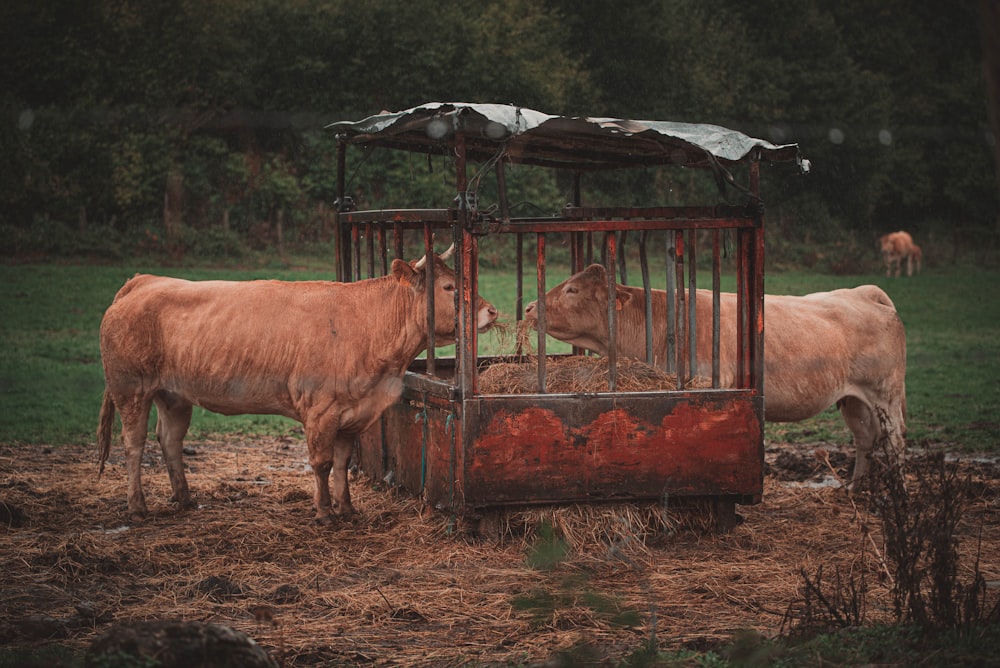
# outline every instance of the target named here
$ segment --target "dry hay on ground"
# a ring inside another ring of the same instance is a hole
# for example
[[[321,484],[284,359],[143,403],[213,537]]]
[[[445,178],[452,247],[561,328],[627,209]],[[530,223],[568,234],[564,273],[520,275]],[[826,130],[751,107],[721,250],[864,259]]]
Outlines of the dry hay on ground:
[[[82,649],[114,621],[177,619],[225,624],[253,636],[287,666],[334,664],[455,666],[470,662],[497,663],[541,661],[584,641],[617,660],[654,634],[663,649],[706,648],[747,627],[769,635],[780,632],[788,607],[801,596],[801,572],[867,572],[873,589],[867,613],[870,622],[886,618],[890,606],[873,545],[878,545],[877,530],[868,537],[845,491],[814,483],[829,472],[824,461],[848,461],[789,449],[769,453],[763,504],[737,509],[746,520],[728,535],[715,535],[672,503],[543,509],[508,513],[504,539],[477,539],[458,531],[452,517],[423,509],[419,501],[361,478],[352,485],[359,519],[320,527],[312,524],[311,485],[304,445],[298,438],[235,437],[191,444],[189,480],[201,508],[179,513],[168,503],[169,483],[157,451],[149,447],[144,479],[152,516],[145,524],[124,527],[126,479],[120,446],[113,450],[109,469],[99,482],[92,448],[0,445],[0,501],[20,511],[21,527],[1,528],[0,551],[0,644],[23,648],[51,638]],[[961,550],[971,560],[982,533],[981,570],[988,581],[1000,580],[1000,532],[996,527],[997,466],[966,467],[981,483],[962,527]],[[527,558],[543,540],[537,526],[542,520],[565,537],[569,551],[549,569],[528,567]],[[620,626],[617,612],[633,612],[629,625]]]

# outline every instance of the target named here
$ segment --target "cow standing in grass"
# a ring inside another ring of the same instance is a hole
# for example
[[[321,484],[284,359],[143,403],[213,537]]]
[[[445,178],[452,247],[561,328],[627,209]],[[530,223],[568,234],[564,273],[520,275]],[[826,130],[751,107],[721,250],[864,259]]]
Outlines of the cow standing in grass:
[[[877,286],[869,285],[801,296],[765,295],[764,378],[765,421],[792,422],[810,418],[836,403],[854,436],[856,456],[852,485],[858,484],[867,473],[870,454],[879,440],[884,438],[901,457],[905,446],[905,389],[906,345],[904,329],[890,298]],[[548,291],[545,296],[546,332],[555,338],[603,355],[608,354],[608,279],[603,265],[592,265]],[[616,285],[618,355],[646,359],[645,302],[643,288]],[[733,387],[737,374],[737,298],[733,293],[720,294],[720,386]],[[712,376],[712,291],[696,291],[696,351],[698,366],[692,373],[707,377]],[[666,292],[652,290],[653,350],[662,365],[666,349]],[[525,320],[538,322],[536,301],[526,307]]]
[[[182,507],[193,506],[183,467],[182,446],[195,405],[223,414],[278,414],[303,423],[311,466],[315,475],[316,521],[329,523],[332,514],[353,514],[347,480],[347,470],[356,434],[368,428],[401,394],[403,373],[428,344],[425,258],[411,264],[396,258],[388,276],[350,283],[258,281],[241,282],[213,281],[197,282],[140,274],[122,286],[101,322],[100,342],[106,385],[97,434],[102,472],[110,450],[115,409],[121,415],[128,470],[128,515],[134,522],[148,515],[141,484],[141,461],[151,404],[157,407],[156,435],[160,443],[176,502]],[[453,249],[433,258],[435,344],[455,342],[455,274],[444,262]],[[479,297],[476,327],[483,332],[494,324],[498,311]],[[333,471],[332,500],[328,479]]]
[[[886,268],[886,276],[900,276],[902,263],[906,262],[906,276],[912,276],[915,263],[918,273],[921,267],[922,259],[922,250],[914,243],[911,235],[903,230],[880,236],[879,246]]]

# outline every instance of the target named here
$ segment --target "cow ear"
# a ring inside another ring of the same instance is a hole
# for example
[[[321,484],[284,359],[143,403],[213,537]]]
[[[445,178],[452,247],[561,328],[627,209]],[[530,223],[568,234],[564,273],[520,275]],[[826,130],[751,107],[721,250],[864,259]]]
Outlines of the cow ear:
[[[616,291],[616,310],[621,311],[626,304],[631,300],[632,296],[630,293],[620,291]]]
[[[407,262],[397,258],[392,261],[391,270],[393,276],[402,286],[415,288],[422,272],[417,271]]]

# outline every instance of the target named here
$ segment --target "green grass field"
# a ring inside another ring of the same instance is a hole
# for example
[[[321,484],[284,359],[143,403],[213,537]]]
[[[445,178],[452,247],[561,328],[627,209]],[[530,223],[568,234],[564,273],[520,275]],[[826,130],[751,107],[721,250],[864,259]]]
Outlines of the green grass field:
[[[138,270],[196,279],[219,278],[233,279],[276,278],[292,280],[329,279],[333,272],[320,269],[167,269],[151,266],[37,265],[0,265],[0,342],[0,442],[46,443],[93,442],[103,385],[97,332],[103,312],[123,282]],[[1000,453],[1000,270],[963,266],[927,270],[911,278],[887,278],[879,275],[835,276],[797,272],[768,274],[766,284],[768,293],[800,294],[868,283],[880,284],[891,295],[906,326],[908,342],[908,426],[911,445]],[[271,433],[296,428],[296,423],[273,416],[224,417],[196,408],[191,434],[195,437],[215,432]],[[768,426],[768,440],[849,442],[850,435],[833,408],[806,422]],[[514,277],[510,274],[483,273],[479,291],[508,315],[513,312]],[[556,285],[566,274],[550,266],[548,286]],[[497,353],[498,340],[491,336],[483,338],[483,348]],[[528,292],[534,287],[534,275],[524,278]]]

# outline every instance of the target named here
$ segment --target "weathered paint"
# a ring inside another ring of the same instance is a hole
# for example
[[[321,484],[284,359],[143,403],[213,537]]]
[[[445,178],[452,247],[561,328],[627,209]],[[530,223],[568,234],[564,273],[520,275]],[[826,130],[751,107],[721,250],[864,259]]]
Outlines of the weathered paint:
[[[495,507],[567,502],[658,499],[673,497],[725,497],[749,504],[760,500],[763,479],[762,400],[751,392],[694,392],[666,398],[660,394],[608,395],[535,395],[487,396],[464,401],[404,401],[387,411],[381,427],[363,435],[362,468],[381,477],[392,470],[393,482],[422,495],[427,504],[465,514]]]
[[[564,420],[557,404],[528,406],[521,410],[484,411],[480,436],[471,446],[466,465],[466,503],[475,506],[503,503],[634,498],[659,498],[665,495],[733,494],[750,496],[760,494],[761,479],[746,462],[762,461],[762,454],[748,447],[748,437],[761,431],[751,400],[691,401],[657,401],[661,410],[644,410],[643,401],[616,402],[620,407],[608,407],[612,402],[599,401]]]

